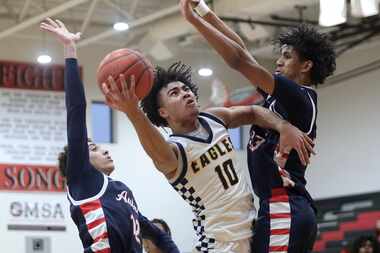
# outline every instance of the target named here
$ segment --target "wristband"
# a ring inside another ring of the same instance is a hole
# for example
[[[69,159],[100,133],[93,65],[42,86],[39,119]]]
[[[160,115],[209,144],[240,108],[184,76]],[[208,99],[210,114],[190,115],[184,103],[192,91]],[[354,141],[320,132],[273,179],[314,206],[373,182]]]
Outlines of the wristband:
[[[198,14],[199,16],[203,17],[208,13],[210,12],[210,8],[208,6],[205,2],[204,0],[199,0],[198,4],[194,9]]]

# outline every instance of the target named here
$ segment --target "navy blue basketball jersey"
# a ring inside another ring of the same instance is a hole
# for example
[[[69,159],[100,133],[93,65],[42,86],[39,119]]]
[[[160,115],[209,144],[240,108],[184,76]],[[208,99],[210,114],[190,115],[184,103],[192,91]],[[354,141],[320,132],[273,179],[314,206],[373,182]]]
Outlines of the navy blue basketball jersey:
[[[103,253],[114,252],[127,253],[142,252],[142,241],[140,231],[140,215],[132,193],[128,187],[123,183],[104,176],[104,182],[100,192],[96,196],[84,200],[76,201],[68,194],[71,205],[70,209],[72,218],[78,228],[80,237],[84,248],[84,253]]]
[[[178,249],[169,235],[157,227],[139,213],[136,202],[130,189],[123,183],[109,178],[92,166],[89,159],[89,152],[86,122],[86,102],[83,85],[80,78],[76,59],[66,59],[65,72],[65,86],[67,118],[67,135],[68,139],[67,152],[66,178],[72,218],[78,229],[85,253],[142,253],[142,237],[151,239],[162,252],[179,253]]]
[[[266,94],[261,91],[265,98],[264,106],[276,114],[280,117],[308,134],[312,139],[316,138],[317,97],[316,91],[310,87],[302,86],[280,75],[274,75],[275,83],[275,88],[272,96]],[[282,187],[282,181],[279,170],[279,165],[275,162],[274,158],[279,139],[279,134],[275,131],[266,129],[253,125],[250,131],[250,139],[247,147],[248,157],[248,164],[254,191],[257,196],[264,199],[271,198],[271,189]],[[288,171],[292,180],[296,183],[296,187],[289,189],[290,194],[303,195],[311,200],[310,196],[305,189],[306,182],[305,177],[305,172],[306,168],[301,162],[296,151],[292,149],[287,160],[282,168]]]

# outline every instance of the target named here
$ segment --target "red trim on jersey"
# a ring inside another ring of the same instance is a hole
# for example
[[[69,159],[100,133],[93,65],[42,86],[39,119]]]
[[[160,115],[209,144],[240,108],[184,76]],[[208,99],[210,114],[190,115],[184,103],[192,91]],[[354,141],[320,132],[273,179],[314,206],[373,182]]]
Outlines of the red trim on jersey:
[[[286,251],[288,250],[288,246],[270,246],[269,248],[269,252],[278,252],[276,251],[281,252]]]
[[[87,225],[87,226],[89,230],[101,224],[101,223],[105,223],[105,217],[98,219],[88,224]]]
[[[286,202],[290,201],[289,200],[289,197],[287,195],[284,195],[280,196],[275,196],[271,198],[270,199],[270,203]]]
[[[91,211],[101,208],[101,203],[99,199],[97,200],[96,200],[80,205],[80,209],[81,209],[83,215],[85,215]]]
[[[270,203],[269,207],[270,227],[269,251],[270,252],[287,252],[289,244],[290,237],[291,219],[291,212],[288,194],[286,188],[276,188],[272,190],[272,196],[269,201]],[[284,211],[281,213],[276,213],[280,210]],[[277,245],[272,245],[276,243]],[[283,244],[279,246],[278,244]],[[286,211],[289,210],[289,212]],[[281,221],[275,221],[280,220]]]
[[[270,234],[273,235],[286,235],[290,233],[290,229],[271,229],[271,230]]]
[[[272,196],[287,195],[288,195],[287,192],[288,191],[284,188],[282,187],[280,188],[273,188],[272,191]]]
[[[270,219],[274,219],[287,218],[291,218],[291,214],[289,213],[278,213],[274,214],[270,214]]]
[[[110,248],[106,248],[106,249],[99,250],[94,252],[95,253],[111,253],[111,249]]]
[[[94,243],[99,241],[103,239],[107,239],[108,238],[108,234],[109,233],[105,232],[99,236],[98,237],[94,239]]]
[[[80,208],[86,222],[87,228],[90,235],[94,241],[93,242],[91,246],[91,247],[100,241],[104,239],[108,239],[108,233],[106,225],[106,221],[101,203],[99,199],[80,205]],[[96,211],[95,215],[99,215],[99,218],[96,219],[89,223],[87,219],[86,218],[86,214],[91,213],[89,212]],[[107,248],[102,249],[94,251],[94,253],[111,253],[111,249],[109,243],[109,241],[107,241]],[[96,227],[104,223],[105,227],[98,231],[97,229],[93,230]],[[92,230],[91,232],[89,231]]]

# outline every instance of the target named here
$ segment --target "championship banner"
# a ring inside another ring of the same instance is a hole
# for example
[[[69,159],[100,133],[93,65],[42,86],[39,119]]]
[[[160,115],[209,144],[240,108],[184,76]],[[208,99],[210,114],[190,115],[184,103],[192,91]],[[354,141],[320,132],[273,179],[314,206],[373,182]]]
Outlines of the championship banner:
[[[38,64],[0,61],[0,190],[15,191],[64,191],[63,180],[59,174],[57,167],[57,155],[62,149],[66,142],[66,114],[64,100],[64,65],[49,65],[43,66]]]

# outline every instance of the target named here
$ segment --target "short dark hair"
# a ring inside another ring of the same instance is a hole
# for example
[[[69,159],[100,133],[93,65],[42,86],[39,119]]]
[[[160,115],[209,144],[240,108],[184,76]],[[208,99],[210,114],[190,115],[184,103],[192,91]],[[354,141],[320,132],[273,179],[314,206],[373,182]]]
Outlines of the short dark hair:
[[[197,85],[192,82],[191,73],[192,75],[191,67],[180,62],[176,62],[170,66],[166,69],[159,67],[156,68],[154,82],[151,90],[149,94],[141,101],[141,105],[143,110],[147,115],[147,116],[154,125],[159,126],[167,127],[168,123],[165,119],[161,117],[158,110],[160,106],[158,99],[158,95],[162,88],[165,88],[170,83],[178,81],[184,84],[193,92],[198,100],[198,89]]]
[[[312,84],[316,85],[324,83],[325,79],[329,76],[333,74],[336,68],[336,56],[332,42],[330,40],[326,34],[319,33],[313,26],[306,24],[302,24],[291,28],[285,32],[281,33],[275,41],[275,45],[281,47],[284,45],[292,46],[298,54],[302,60],[309,60],[313,62],[313,66],[311,70],[311,78]]]
[[[67,173],[67,161],[68,151],[68,147],[66,144],[63,148],[63,151],[58,154],[58,166],[60,173],[63,177],[66,177]],[[92,139],[88,138],[88,142],[92,142]]]
[[[167,223],[162,219],[155,218],[155,220],[154,218],[151,222],[155,224],[159,224],[163,226],[165,232],[170,236],[171,236],[171,231]]]
[[[68,147],[66,144],[63,149],[63,151],[58,154],[58,166],[61,176],[66,177],[67,173],[67,159]]]
[[[373,249],[373,253],[379,253],[380,251],[378,243],[375,238],[374,236],[368,235],[363,235],[354,240],[354,241],[352,245],[351,253],[359,253],[359,249],[363,246],[366,241],[370,241],[372,245]]]

